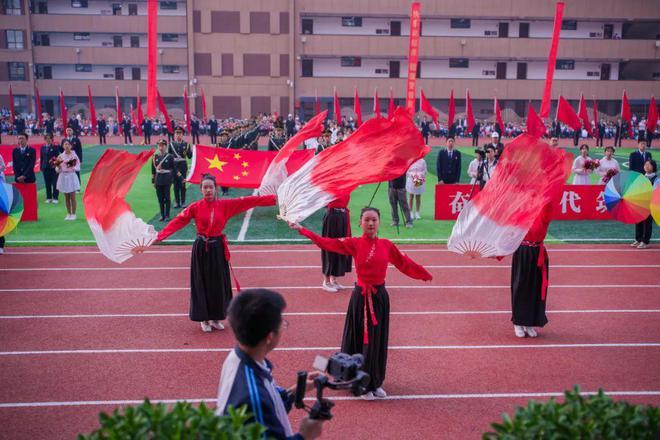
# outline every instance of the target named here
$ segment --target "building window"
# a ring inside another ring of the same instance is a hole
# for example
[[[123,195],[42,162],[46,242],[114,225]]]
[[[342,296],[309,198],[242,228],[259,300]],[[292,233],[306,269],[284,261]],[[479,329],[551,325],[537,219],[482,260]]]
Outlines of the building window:
[[[23,35],[23,31],[19,30],[7,30],[6,33],[7,49],[23,49],[24,47]]]
[[[361,57],[341,57],[341,67],[360,67],[361,65]]]
[[[179,66],[167,65],[163,65],[162,68],[163,73],[166,74],[177,74],[180,72],[180,68]]]
[[[165,10],[176,10],[177,8],[177,2],[175,1],[160,1],[160,9]]]
[[[313,59],[303,59],[302,62],[302,76],[305,77],[313,77]]]
[[[50,39],[49,34],[40,34],[39,39],[38,41],[37,39],[37,43],[40,43],[41,46],[50,46]]]
[[[133,3],[129,3],[128,8],[129,16],[137,16],[138,14],[138,8],[137,4]]]
[[[362,17],[354,16],[350,16],[348,17],[342,17],[342,26],[347,27],[362,27]]]
[[[74,8],[88,8],[88,0],[71,0],[71,7]]]
[[[575,20],[563,20],[562,23],[561,30],[577,30],[577,21]]]
[[[141,69],[138,67],[133,67],[132,70],[132,80],[141,80]]]
[[[52,79],[52,66],[46,65],[39,65],[41,66],[37,66],[37,78],[42,79]]]
[[[122,5],[119,3],[113,3],[112,6],[112,11],[114,16],[122,15],[121,10],[122,12]]]
[[[121,36],[113,36],[113,46],[117,48],[118,46],[119,48],[123,47],[123,37]]]
[[[450,22],[450,27],[453,29],[467,29],[471,28],[471,19],[458,18],[456,19],[451,19]]]
[[[123,67],[116,67],[115,70],[115,79],[118,80],[124,80],[124,71]]]
[[[575,68],[575,61],[573,60],[559,59],[556,62],[556,69],[559,70],[574,70]]]
[[[40,14],[48,14],[48,5],[46,1],[41,1],[37,3],[37,13]]]
[[[313,19],[307,18],[303,18],[302,21],[302,33],[305,34],[309,34],[309,35],[313,34],[313,23],[314,23]]]
[[[73,34],[73,39],[78,41],[83,40],[90,40],[90,33],[82,32],[77,32]]]
[[[3,0],[4,5],[5,15],[22,15],[21,4],[21,0]]]
[[[26,63],[20,62],[8,62],[8,80],[13,81],[26,81]]]
[[[140,46],[140,37],[138,36],[131,36],[130,39],[131,48],[139,48]]]
[[[162,34],[162,38],[161,36],[163,42],[178,42],[179,36],[180,35],[176,34],[166,33],[167,34]]]
[[[75,71],[78,72],[92,72],[92,65],[90,64],[76,64],[75,67]]]
[[[465,58],[450,58],[449,61],[449,67],[452,68],[469,68],[469,59]]]

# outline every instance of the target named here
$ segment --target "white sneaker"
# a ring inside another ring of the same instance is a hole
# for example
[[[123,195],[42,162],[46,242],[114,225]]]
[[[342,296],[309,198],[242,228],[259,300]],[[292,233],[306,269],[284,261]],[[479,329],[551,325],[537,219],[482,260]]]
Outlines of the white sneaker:
[[[2,248],[0,248],[0,255],[4,254],[4,249]]]
[[[348,287],[340,284],[341,283],[335,282],[331,284],[333,285],[332,286],[338,290],[341,290],[348,289]]]
[[[516,337],[520,338],[524,338],[525,336],[525,332],[523,327],[522,326],[514,325],[514,330]]]
[[[209,321],[211,327],[216,329],[219,330],[224,330],[225,328],[223,324],[219,321],[217,320],[213,320],[215,321]]]
[[[641,243],[636,247],[639,249],[645,249],[649,247],[649,245],[645,243]]]
[[[63,219],[66,221],[67,221],[71,220],[71,216],[70,214],[66,214],[68,215]]]
[[[52,199],[46,199],[45,203],[49,204],[52,203]]]
[[[334,285],[327,283],[324,281],[322,284],[322,289],[326,291],[335,293],[339,291],[338,290]]]
[[[378,387],[373,393],[374,396],[378,398],[383,398],[387,397],[387,393],[385,391],[382,387]]]
[[[70,219],[71,220],[73,221],[77,219],[76,214],[71,214]]]
[[[639,243],[641,242],[635,241],[629,245],[632,247],[636,247],[640,244],[642,243]]]
[[[363,400],[371,401],[376,400],[376,398],[373,392],[370,391],[360,396]]]
[[[50,202],[53,204],[57,204],[60,202],[56,199],[54,199]]]
[[[206,321],[202,321],[200,324],[203,332],[212,332],[212,328]]]
[[[416,217],[418,220],[421,220],[422,218],[419,212],[417,212]]]
[[[529,337],[534,338],[538,336],[538,334],[534,329],[533,327],[523,327],[524,331],[526,332]]]

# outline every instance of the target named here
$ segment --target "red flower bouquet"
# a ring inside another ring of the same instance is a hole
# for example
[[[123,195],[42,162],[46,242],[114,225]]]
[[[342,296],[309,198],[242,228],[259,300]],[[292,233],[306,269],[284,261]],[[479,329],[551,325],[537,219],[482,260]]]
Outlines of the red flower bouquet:
[[[599,167],[600,165],[600,161],[598,160],[587,159],[584,163],[583,168],[588,171],[592,171]]]
[[[620,172],[616,169],[612,168],[613,169],[608,169],[605,176],[602,179],[603,183],[607,184],[612,178],[613,177],[619,173]]]

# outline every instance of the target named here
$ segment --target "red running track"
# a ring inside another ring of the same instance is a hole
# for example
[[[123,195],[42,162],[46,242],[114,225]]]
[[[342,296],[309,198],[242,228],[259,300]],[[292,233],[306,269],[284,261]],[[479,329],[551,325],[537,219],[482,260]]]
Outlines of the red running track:
[[[510,261],[466,260],[436,246],[403,246],[414,259],[432,268],[433,283],[419,283],[391,270],[388,277],[392,306],[388,373],[385,385],[391,399],[369,403],[336,393],[335,419],[325,425],[324,438],[479,438],[503,412],[512,412],[530,398],[544,400],[577,384],[589,392],[602,388],[632,402],[660,404],[660,359],[660,252],[631,250],[621,246],[558,246],[550,248],[549,324],[538,339],[516,339],[510,326],[509,293]],[[73,438],[79,432],[90,432],[97,424],[97,413],[148,397],[154,400],[212,400],[216,397],[220,366],[234,342],[230,331],[204,334],[187,317],[189,247],[161,247],[119,266],[110,262],[90,248],[20,248],[3,256],[0,273],[0,438]],[[316,353],[331,354],[339,345],[349,290],[334,295],[320,290],[320,252],[309,246],[263,247],[233,247],[232,261],[243,286],[277,286],[286,298],[289,325],[281,349],[273,353],[276,380],[283,385],[293,384],[297,370],[308,369]],[[292,417],[296,425],[302,414],[293,410]]]

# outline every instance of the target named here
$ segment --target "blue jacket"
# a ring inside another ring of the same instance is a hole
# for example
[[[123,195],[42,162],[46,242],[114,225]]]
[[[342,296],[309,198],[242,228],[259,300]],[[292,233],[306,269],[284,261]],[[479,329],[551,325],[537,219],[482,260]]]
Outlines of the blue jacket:
[[[264,365],[259,365],[237,346],[228,356],[223,365],[219,387],[216,413],[226,415],[229,404],[237,408],[247,404],[248,410],[254,415],[251,421],[255,421],[267,427],[266,438],[304,440],[300,434],[293,434],[287,414],[291,409],[294,397],[285,390],[276,385],[271,375],[272,365],[267,359]]]

